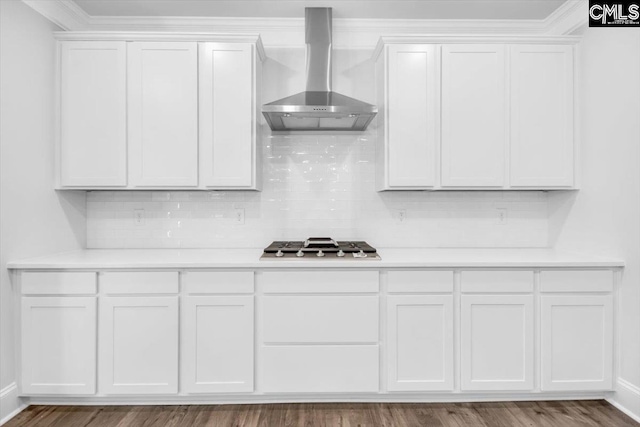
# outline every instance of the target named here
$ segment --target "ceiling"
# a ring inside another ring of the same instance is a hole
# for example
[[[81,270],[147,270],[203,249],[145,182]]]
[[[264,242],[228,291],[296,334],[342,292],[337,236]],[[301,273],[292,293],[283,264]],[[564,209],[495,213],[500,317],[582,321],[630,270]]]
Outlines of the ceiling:
[[[146,16],[161,17],[165,16],[194,17],[229,17],[300,18],[304,16],[304,7],[333,7],[333,18],[390,19],[513,19],[518,20],[531,19],[538,20],[546,18],[566,0],[187,0],[75,0],[76,4],[88,14],[94,16]]]

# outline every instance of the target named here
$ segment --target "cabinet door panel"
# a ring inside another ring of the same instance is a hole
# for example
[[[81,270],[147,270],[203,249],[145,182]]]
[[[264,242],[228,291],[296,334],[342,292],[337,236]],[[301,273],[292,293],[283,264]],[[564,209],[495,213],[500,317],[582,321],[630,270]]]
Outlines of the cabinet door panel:
[[[542,335],[542,390],[547,391],[584,390],[612,390],[612,379],[613,363],[612,359],[613,343],[613,322],[612,299],[611,295],[585,296],[566,296],[546,295],[541,297]]]
[[[256,123],[254,103],[256,89],[255,84],[254,53],[252,44],[230,43],[201,43],[200,48],[200,136],[202,183],[208,188],[252,188],[255,184],[255,159]]]
[[[261,321],[263,329],[263,339],[265,343],[377,343],[379,338],[379,303],[378,296],[321,295],[305,296],[301,295],[287,296],[274,296],[263,296],[263,313]]]
[[[22,394],[29,395],[53,394],[58,395],[71,394],[75,395],[94,394],[96,390],[96,297],[22,297]]]
[[[103,394],[170,394],[178,392],[178,297],[102,297],[100,303],[100,389]]]
[[[184,348],[182,357],[185,368],[184,388],[187,393],[245,392],[253,392],[254,352],[254,333],[253,296],[192,296],[184,298]]]
[[[511,185],[527,187],[546,186],[573,186],[573,51],[571,46],[555,46],[535,45],[533,46],[512,46],[511,54]]]
[[[410,295],[391,295],[387,297],[388,323],[387,339],[388,343],[388,390],[393,391],[414,391],[453,390],[453,299],[452,295],[442,296]]]
[[[348,346],[336,345],[293,346],[283,345],[281,346],[263,346],[261,354],[262,389],[267,393],[375,393],[379,391],[379,345],[352,345]]]
[[[126,129],[126,42],[60,42],[60,144],[59,161],[61,186],[90,186],[94,187],[109,186],[127,186]]]
[[[442,135],[442,186],[457,187],[502,187],[504,183],[506,124],[505,97],[505,70],[504,49],[503,45],[451,45],[442,47],[442,101],[441,105]]]
[[[461,301],[461,369],[463,390],[533,390],[533,296],[529,295],[490,296],[480,295],[463,295]]]
[[[136,187],[178,186],[198,186],[198,119],[197,44],[189,42],[135,42],[128,45],[128,121],[129,131],[131,184]]]
[[[435,149],[436,107],[437,103],[436,84],[435,47],[431,45],[393,45],[388,47],[388,100],[386,132],[387,146],[388,187],[421,188],[435,186]]]

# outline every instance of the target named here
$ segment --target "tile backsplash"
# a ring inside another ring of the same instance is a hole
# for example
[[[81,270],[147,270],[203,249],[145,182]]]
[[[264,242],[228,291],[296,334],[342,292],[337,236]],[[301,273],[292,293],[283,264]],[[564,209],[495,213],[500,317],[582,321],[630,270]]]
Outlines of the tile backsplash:
[[[354,135],[271,135],[263,140],[263,192],[229,191],[178,191],[166,192],[144,191],[99,191],[87,193],[87,248],[185,248],[262,247],[274,240],[301,240],[311,236],[328,236],[340,239],[361,239],[379,247],[544,247],[548,245],[547,193],[541,192],[434,192],[412,191],[379,193],[375,191],[375,131]],[[500,223],[498,217],[499,209],[506,209],[506,223]],[[143,218],[136,222],[136,211],[141,209]]]

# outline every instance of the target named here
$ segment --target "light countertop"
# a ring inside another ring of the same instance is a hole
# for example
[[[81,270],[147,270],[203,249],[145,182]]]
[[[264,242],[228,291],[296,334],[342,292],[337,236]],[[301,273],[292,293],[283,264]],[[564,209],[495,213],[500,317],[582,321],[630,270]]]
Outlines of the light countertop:
[[[479,248],[459,249],[432,248],[428,249],[414,248],[378,248],[382,260],[314,259],[303,258],[295,259],[259,260],[263,249],[255,249],[92,249],[62,253],[46,256],[9,262],[7,268],[12,269],[150,269],[165,268],[176,269],[199,268],[240,268],[263,269],[298,268],[364,268],[368,269],[385,268],[567,268],[618,268],[624,266],[624,260],[557,251],[550,249],[483,249]]]

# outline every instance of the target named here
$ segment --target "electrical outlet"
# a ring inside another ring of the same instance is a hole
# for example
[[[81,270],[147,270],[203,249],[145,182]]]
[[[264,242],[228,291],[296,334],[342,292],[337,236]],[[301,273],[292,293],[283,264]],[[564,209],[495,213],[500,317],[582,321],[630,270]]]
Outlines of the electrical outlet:
[[[496,214],[497,212],[496,220],[497,224],[502,225],[506,225],[508,220],[508,209],[506,208],[496,208]]]
[[[397,210],[397,221],[401,223],[405,221],[407,216],[407,212],[406,209],[401,209]]]
[[[144,209],[134,209],[134,224],[137,226],[144,226],[145,224],[145,214]]]
[[[244,208],[236,208],[235,211],[235,223],[238,224],[244,224],[245,222],[245,212]]]

